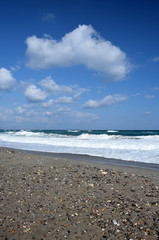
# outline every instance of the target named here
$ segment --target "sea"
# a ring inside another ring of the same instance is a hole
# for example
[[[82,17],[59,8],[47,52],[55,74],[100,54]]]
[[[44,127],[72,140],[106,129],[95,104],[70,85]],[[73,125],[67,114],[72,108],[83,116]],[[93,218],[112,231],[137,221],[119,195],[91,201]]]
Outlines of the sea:
[[[64,153],[85,155],[108,158],[119,159],[125,161],[137,162],[155,164],[159,164],[159,130],[0,130],[0,147],[6,147],[24,150],[45,152],[52,153]]]

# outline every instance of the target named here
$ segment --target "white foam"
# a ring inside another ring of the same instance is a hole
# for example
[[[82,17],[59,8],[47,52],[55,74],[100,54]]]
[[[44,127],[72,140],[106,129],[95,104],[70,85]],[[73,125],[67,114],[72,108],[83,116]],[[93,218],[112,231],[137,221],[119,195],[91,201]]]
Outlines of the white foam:
[[[106,132],[111,133],[115,133],[119,131],[114,130],[109,130]]]
[[[68,130],[68,132],[70,132],[75,133],[80,131],[78,130]]]
[[[10,131],[6,133],[0,133],[0,146],[4,146],[16,148],[20,148],[29,150],[33,150],[51,152],[73,153],[82,154],[86,154],[94,156],[100,156],[109,158],[113,158],[125,160],[137,161],[151,163],[159,163],[159,135],[149,136],[135,137],[115,135],[101,134],[94,134],[84,133],[78,136],[64,135],[55,134],[51,133],[49,134],[42,132],[21,131],[17,132]]]

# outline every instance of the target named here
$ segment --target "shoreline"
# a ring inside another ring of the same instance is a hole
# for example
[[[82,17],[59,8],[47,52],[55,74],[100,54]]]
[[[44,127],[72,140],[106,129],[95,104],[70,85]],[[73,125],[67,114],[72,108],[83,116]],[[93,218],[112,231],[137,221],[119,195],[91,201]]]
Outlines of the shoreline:
[[[27,239],[34,240],[38,239],[43,240],[59,240],[63,239],[76,240],[101,240],[105,239],[110,240],[127,240],[134,239],[155,240],[159,239],[159,227],[158,223],[159,217],[159,203],[158,199],[159,191],[159,178],[158,171],[154,170],[94,163],[89,161],[82,161],[78,159],[55,156],[47,156],[39,153],[35,154],[7,148],[0,148],[0,189],[1,193],[0,204],[0,240],[11,240],[9,239],[23,240]]]
[[[53,158],[57,160],[69,161],[70,162],[77,164],[94,166],[104,168],[114,169],[122,171],[127,171],[136,173],[140,174],[144,174],[154,176],[158,176],[159,174],[159,164],[150,163],[146,163],[133,161],[129,161],[117,159],[101,157],[82,154],[61,153],[56,153],[37,151],[27,150],[10,148],[6,147],[0,147],[0,149],[4,149],[13,151],[18,152],[31,154],[41,156]]]

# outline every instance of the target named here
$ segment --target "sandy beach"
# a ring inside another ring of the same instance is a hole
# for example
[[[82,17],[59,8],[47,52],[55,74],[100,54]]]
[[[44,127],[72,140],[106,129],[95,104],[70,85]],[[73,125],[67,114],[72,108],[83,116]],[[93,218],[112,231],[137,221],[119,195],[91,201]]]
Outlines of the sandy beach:
[[[87,239],[94,240],[104,239],[111,240],[121,239],[132,240],[136,239],[145,240],[155,240],[159,239],[159,171],[150,169],[127,167],[96,163],[65,158],[60,155],[52,156],[47,156],[43,154],[36,154],[4,148],[0,148],[0,162],[1,166],[0,171],[0,240],[27,240],[36,239],[38,240],[79,239],[83,240]]]

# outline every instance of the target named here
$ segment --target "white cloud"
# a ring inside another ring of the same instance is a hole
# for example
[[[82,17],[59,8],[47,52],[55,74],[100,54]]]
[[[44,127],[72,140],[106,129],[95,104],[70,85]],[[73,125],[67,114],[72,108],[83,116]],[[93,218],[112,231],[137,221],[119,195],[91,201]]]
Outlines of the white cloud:
[[[79,99],[81,94],[85,92],[89,91],[89,89],[84,88],[80,88],[76,90],[74,95],[74,99],[77,99],[75,100]]]
[[[59,85],[53,80],[51,76],[48,77],[40,81],[39,84],[41,88],[39,88],[34,84],[27,85],[25,82],[21,82],[21,84],[25,89],[24,94],[28,99],[29,101],[33,103],[36,102],[41,102],[45,100],[53,94],[56,95],[63,95],[58,98],[53,100],[54,99],[51,99],[47,102],[43,103],[42,107],[52,107],[54,103],[62,103],[68,104],[73,103],[79,99],[81,94],[87,91],[88,91],[88,89],[82,88],[78,88],[76,87],[78,86],[71,87],[64,85]],[[65,94],[70,94],[74,96],[62,96]],[[76,88],[77,89],[74,89],[72,88]]]
[[[56,103],[69,104],[74,102],[74,101],[73,97],[69,97],[63,96],[65,97],[61,97],[56,100]]]
[[[7,91],[11,90],[14,86],[16,82],[16,81],[13,77],[10,71],[4,68],[0,68],[0,90],[4,90]]]
[[[158,57],[154,57],[153,60],[155,62],[159,62],[159,55]]]
[[[69,113],[67,114],[70,114],[71,110],[70,108],[63,107],[65,108],[61,107],[57,109],[55,113],[55,114],[59,115],[58,114],[60,115]]]
[[[67,104],[74,103],[78,100],[79,100],[81,94],[84,92],[89,91],[87,89],[81,88],[82,89],[78,89],[74,92],[76,93],[71,97],[67,97],[67,96],[60,97],[56,100],[54,101],[57,103],[62,103]]]
[[[75,103],[80,97],[81,94],[87,90],[83,89],[78,89],[76,93],[75,92],[74,96],[70,97],[71,96],[64,96],[60,97],[55,100],[51,99],[47,102],[42,105],[44,107],[48,107],[46,108],[51,107],[52,107],[54,103],[67,104]]]
[[[60,67],[78,65],[84,65],[89,68],[94,70],[105,76],[109,80],[119,80],[125,77],[130,69],[130,65],[126,57],[126,54],[113,44],[109,41],[103,39],[99,35],[91,25],[79,25],[78,28],[67,34],[59,42],[53,39],[47,38],[39,38],[35,35],[27,38],[26,41],[27,47],[27,51],[26,53],[29,59],[27,65],[34,69],[39,69],[59,66]]]
[[[25,93],[24,93],[27,98],[30,102],[39,102],[43,101],[47,98],[47,94],[44,90],[43,92],[40,88],[38,88],[34,85],[30,85],[30,86],[26,88]]]
[[[14,66],[12,66],[10,67],[11,71],[15,72],[19,70],[20,70],[20,66],[18,65]]]
[[[153,95],[145,95],[145,98],[150,99],[155,98],[155,96]]]
[[[56,84],[56,83],[52,78],[51,76],[50,76],[46,78],[42,80],[41,80],[39,84],[46,90],[55,94],[66,93],[70,94],[71,93],[73,92],[72,88],[64,85],[60,85]]]
[[[47,102],[43,103],[42,106],[48,108],[53,107],[54,103],[64,104],[68,104],[75,103],[76,100],[78,99],[79,95],[78,96],[74,95],[76,96],[70,97],[66,96],[60,97],[55,100],[51,99]]]
[[[107,106],[120,102],[126,101],[127,99],[127,97],[123,95],[117,94],[113,94],[115,95],[109,95],[100,100],[90,100],[85,103],[83,107],[86,108],[97,108]]]
[[[19,114],[23,114],[27,112],[29,108],[30,110],[32,108],[36,105],[32,103],[33,104],[24,104],[21,106],[16,107],[15,109],[15,113]]]
[[[23,106],[19,106],[15,108],[16,113],[18,114],[22,114],[26,112],[26,108],[22,107]]]
[[[46,111],[48,112],[42,112],[42,116],[46,117],[50,117],[54,114],[51,112],[50,112]]]
[[[43,107],[49,108],[53,106],[54,102],[54,101],[55,100],[51,99],[49,101],[42,104]]]

